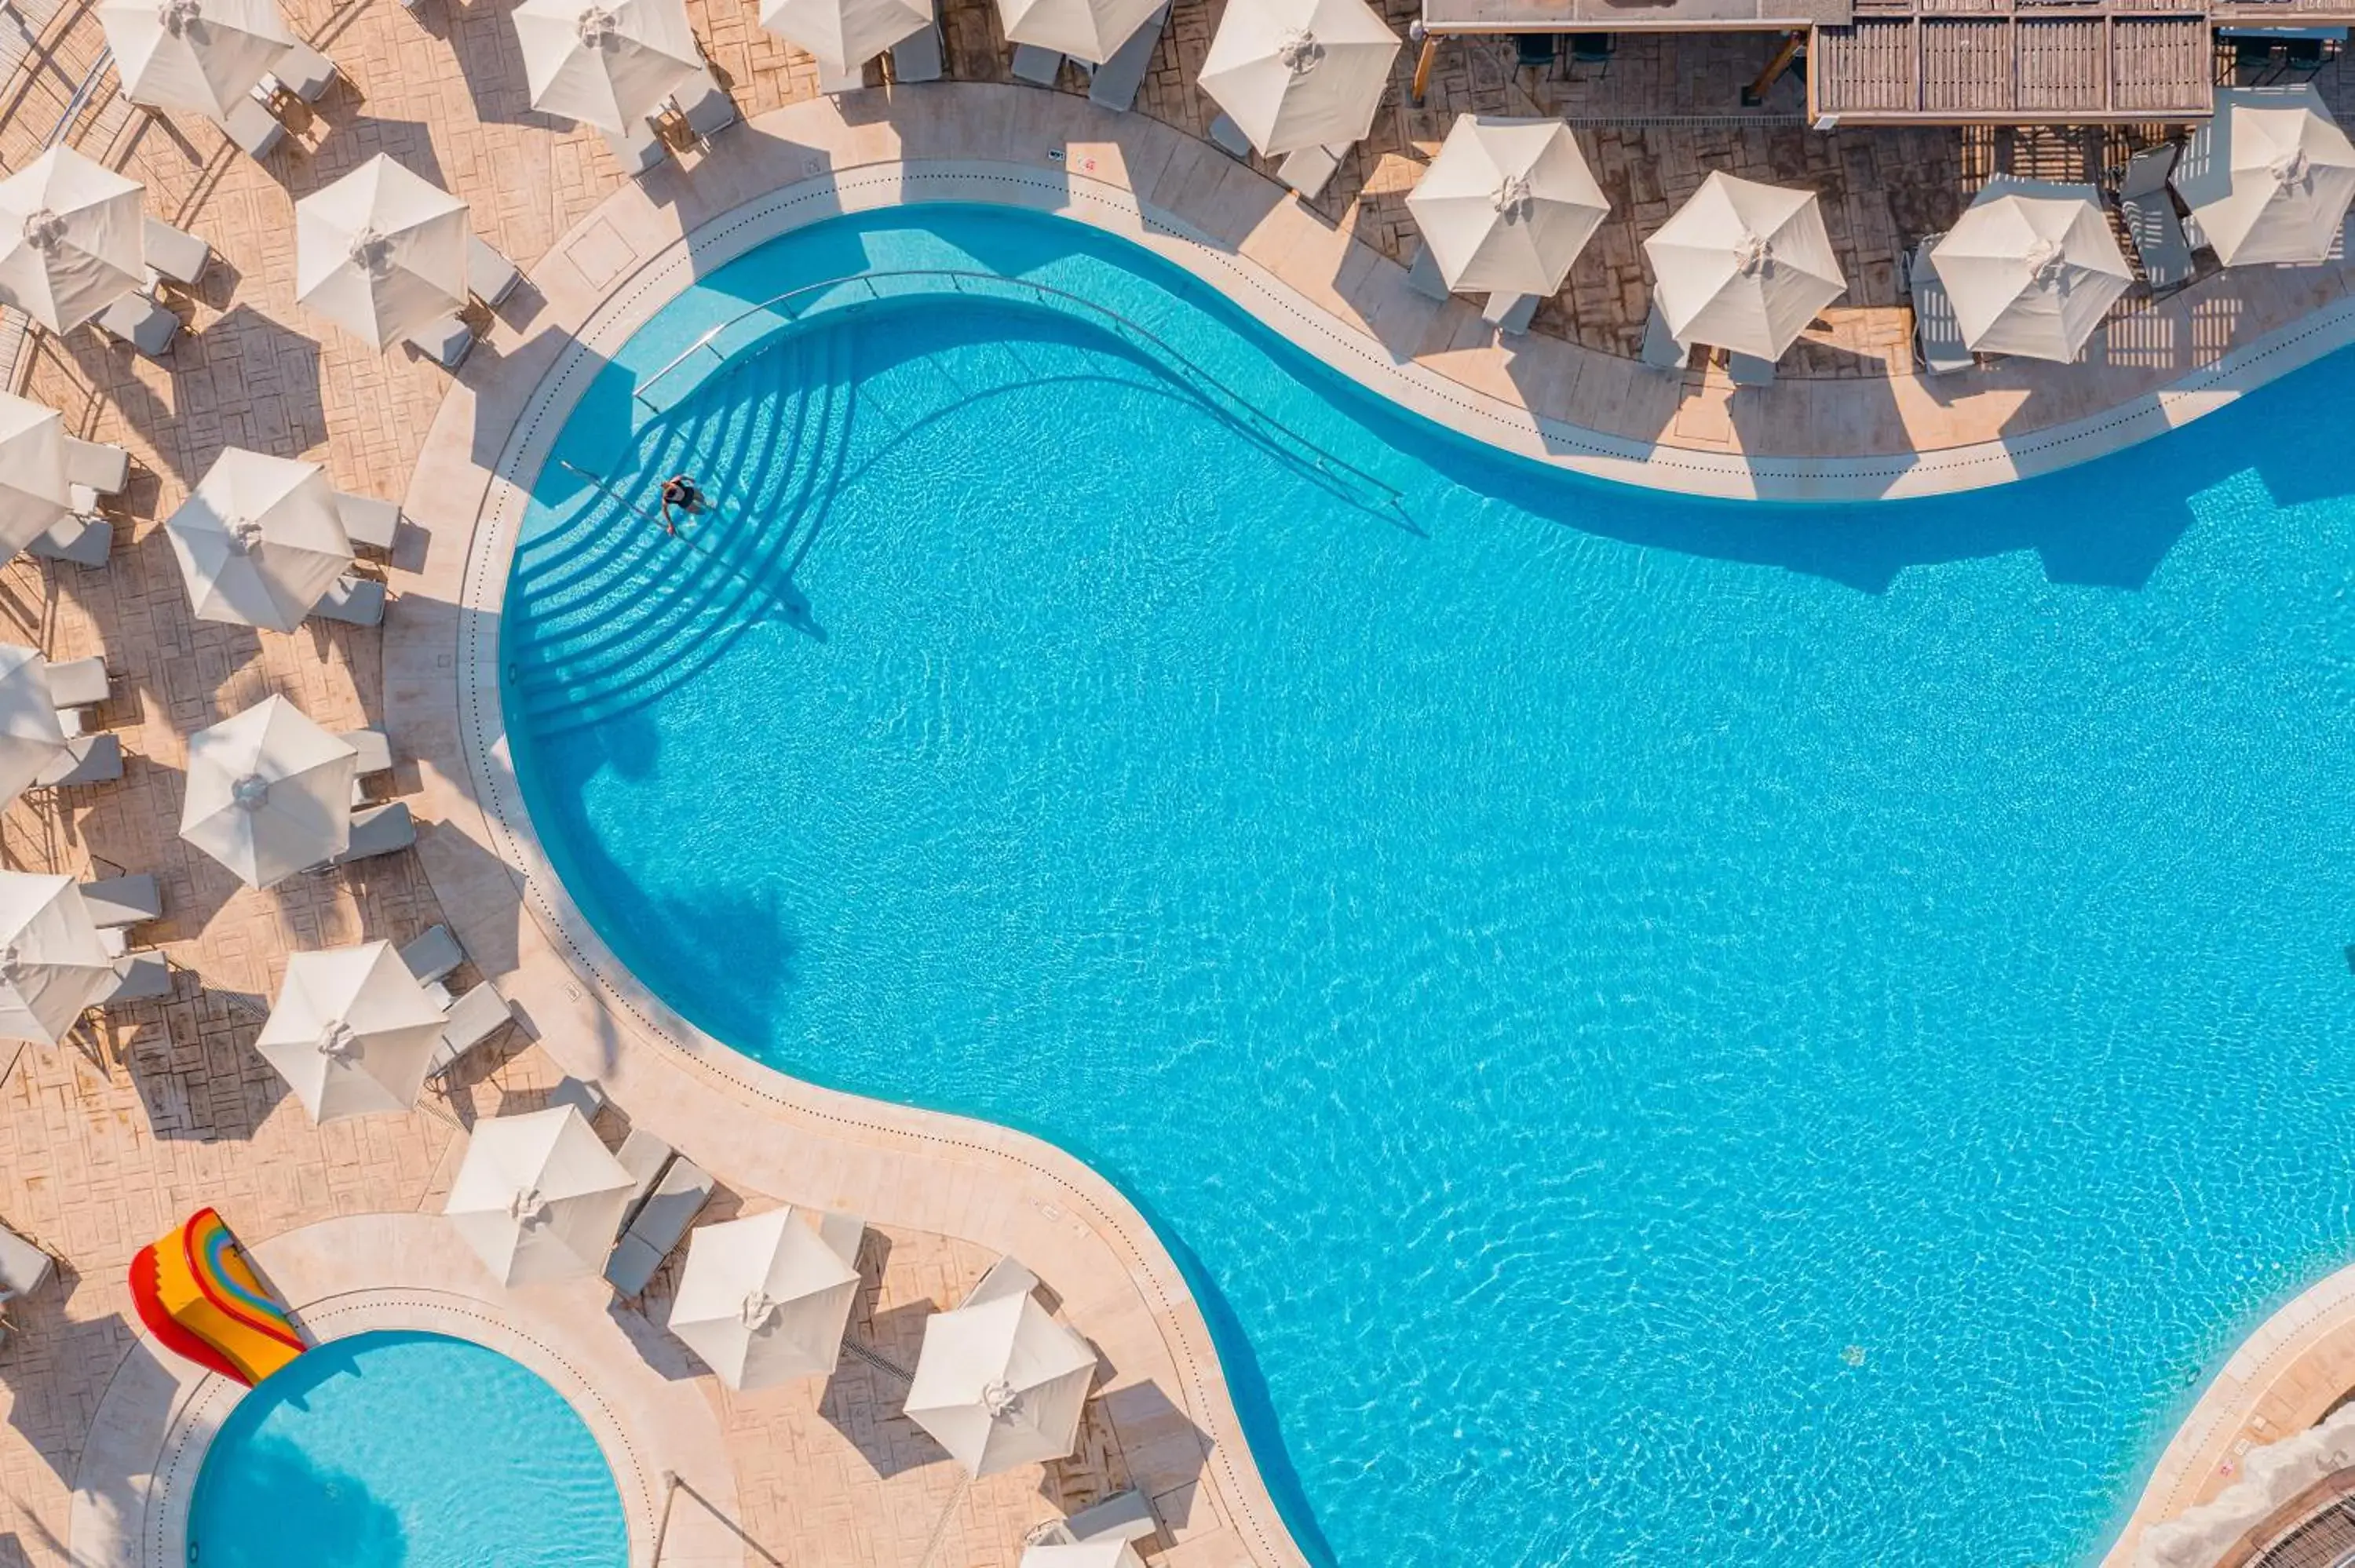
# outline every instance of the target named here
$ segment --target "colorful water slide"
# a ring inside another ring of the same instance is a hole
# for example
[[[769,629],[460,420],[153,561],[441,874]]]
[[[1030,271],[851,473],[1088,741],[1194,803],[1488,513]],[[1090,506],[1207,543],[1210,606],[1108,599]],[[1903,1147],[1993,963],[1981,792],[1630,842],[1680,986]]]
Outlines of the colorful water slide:
[[[307,1347],[284,1307],[269,1293],[218,1213],[208,1206],[133,1257],[129,1282],[141,1319],[159,1341],[177,1354],[250,1387],[291,1361]]]

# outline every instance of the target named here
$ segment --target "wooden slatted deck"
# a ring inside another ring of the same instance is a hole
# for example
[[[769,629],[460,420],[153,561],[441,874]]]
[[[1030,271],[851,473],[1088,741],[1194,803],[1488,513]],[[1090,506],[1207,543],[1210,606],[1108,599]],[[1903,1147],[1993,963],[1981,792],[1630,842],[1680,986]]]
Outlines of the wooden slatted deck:
[[[2289,26],[2355,23],[2355,0],[1423,0],[1425,51],[1449,35],[1521,32],[1775,29],[1807,34],[1808,111],[1812,121],[1861,124],[2103,124],[2199,120],[2210,113],[2215,79],[2215,27],[2228,24]]]

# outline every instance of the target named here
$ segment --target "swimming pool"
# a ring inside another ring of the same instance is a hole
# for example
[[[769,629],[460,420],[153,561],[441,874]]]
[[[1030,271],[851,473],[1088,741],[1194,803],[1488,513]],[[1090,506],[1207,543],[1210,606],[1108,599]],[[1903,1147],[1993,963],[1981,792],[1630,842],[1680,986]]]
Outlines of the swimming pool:
[[[756,1058],[824,1084],[1019,1125],[1080,1153],[1139,1201],[1198,1282],[1264,1468],[1311,1552],[1342,1563],[2071,1562],[2100,1548],[2202,1375],[2268,1307],[2355,1254],[2339,1139],[2355,1091],[2326,1065],[2352,996],[2349,580],[2355,508],[2329,464],[2350,369],[2331,359],[2152,447],[1998,493],[1869,507],[1752,507],[1608,488],[1503,458],[1378,405],[1280,347],[1202,288],[1116,239],[1040,216],[911,207],[812,227],[709,275],[622,351],[567,424],[516,553],[502,634],[508,735],[537,831],[571,894],[622,959],[684,1015]],[[715,323],[795,286],[873,270],[908,297],[781,333],[752,322],[636,402],[639,387]],[[685,469],[723,503],[674,542],[631,503]],[[966,270],[1029,277],[1055,294],[973,296],[941,279]]]
[[[377,1331],[314,1347],[246,1395],[230,1413],[207,1452],[192,1506],[190,1562],[207,1568],[617,1568],[628,1561],[627,1531],[616,1488],[593,1436],[576,1413],[547,1383],[510,1359],[464,1340],[426,1333]]]

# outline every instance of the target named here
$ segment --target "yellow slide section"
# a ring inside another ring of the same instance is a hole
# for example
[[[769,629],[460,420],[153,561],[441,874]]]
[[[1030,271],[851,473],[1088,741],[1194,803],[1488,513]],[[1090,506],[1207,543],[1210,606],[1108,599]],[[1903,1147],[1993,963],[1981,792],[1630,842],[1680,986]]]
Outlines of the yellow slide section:
[[[285,1308],[263,1286],[218,1213],[208,1207],[137,1255],[132,1266],[131,1288],[142,1319],[161,1342],[181,1355],[250,1386],[290,1362],[306,1348]]]

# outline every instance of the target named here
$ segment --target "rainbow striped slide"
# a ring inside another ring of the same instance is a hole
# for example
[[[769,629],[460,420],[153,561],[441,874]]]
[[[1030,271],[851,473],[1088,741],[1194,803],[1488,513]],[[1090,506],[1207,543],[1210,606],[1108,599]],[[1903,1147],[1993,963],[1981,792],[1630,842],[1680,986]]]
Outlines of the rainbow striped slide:
[[[160,1343],[186,1359],[250,1387],[290,1362],[307,1347],[285,1308],[261,1284],[229,1230],[215,1210],[207,1206],[133,1257],[129,1282],[139,1317]]]

